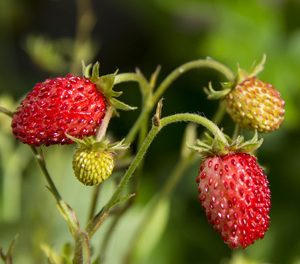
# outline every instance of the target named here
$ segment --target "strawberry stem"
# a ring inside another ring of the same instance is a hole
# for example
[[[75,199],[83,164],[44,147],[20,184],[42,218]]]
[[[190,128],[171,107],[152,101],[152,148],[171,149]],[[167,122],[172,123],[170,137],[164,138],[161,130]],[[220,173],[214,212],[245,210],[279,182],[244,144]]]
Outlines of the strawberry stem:
[[[148,94],[150,90],[150,86],[148,82],[140,72],[136,73],[125,73],[117,74],[115,77],[114,81],[114,85],[126,82],[131,82],[133,81],[139,83],[140,89],[142,94],[144,95]]]
[[[142,109],[143,109],[138,118],[129,132],[126,138],[126,143],[130,144],[135,138],[138,132],[140,127],[143,123],[143,121],[152,110],[168,87],[178,78],[183,74],[193,69],[202,68],[210,68],[215,70],[221,73],[230,82],[234,81],[235,75],[228,67],[221,63],[217,61],[210,59],[200,59],[198,60],[192,61],[184,64],[180,66],[171,72],[158,87],[155,93],[149,96],[145,101]],[[122,82],[128,77],[128,82],[134,79],[129,79],[130,75],[126,77],[124,74]]]
[[[37,148],[33,146],[31,146],[31,149],[38,164],[43,174],[44,175],[49,186],[48,188],[49,188],[51,192],[54,196],[57,202],[58,202],[63,199],[62,198],[57,189],[50,175],[45,163],[44,156],[41,149],[40,148],[40,153]]]
[[[108,106],[107,110],[105,115],[97,132],[96,137],[96,141],[101,141],[105,135],[111,118],[114,110],[112,106]]]
[[[151,219],[152,214],[163,200],[164,199],[168,199],[179,182],[184,174],[187,168],[192,165],[195,161],[199,159],[199,155],[198,155],[193,151],[191,152],[187,145],[192,144],[196,136],[197,135],[192,135],[197,131],[193,131],[197,127],[187,126],[186,133],[182,143],[181,155],[175,166],[164,184],[159,192],[149,203],[151,203],[151,206],[147,212],[143,217],[141,222],[137,228],[133,237],[130,243],[131,246],[128,251],[126,255],[124,263],[131,263],[133,256],[143,230],[145,230]],[[218,108],[213,118],[212,119],[215,124],[219,124],[222,120],[224,116],[225,112],[224,104],[220,103]],[[102,254],[105,253],[101,250]],[[188,150],[188,152],[185,151]]]
[[[13,112],[12,112],[9,110],[1,106],[0,107],[0,113],[2,113],[10,117],[13,117]]]
[[[180,66],[171,72],[164,80],[157,89],[153,96],[153,101],[155,105],[156,103],[168,87],[178,78],[184,73],[190,70],[198,68],[210,68],[215,70],[219,72],[224,75],[224,77],[228,79],[229,81],[233,81],[235,77],[234,73],[226,66],[219,62],[211,59],[201,59],[193,61],[184,64]]]
[[[111,198],[98,214],[96,215],[94,219],[90,221],[86,230],[91,238],[97,230],[101,225],[109,213],[111,208],[115,205],[120,198],[123,191],[128,183],[128,182],[144,157],[148,149],[156,136],[160,131],[164,127],[173,123],[182,122],[192,122],[203,126],[209,130],[212,134],[226,145],[228,145],[227,139],[225,137],[222,131],[211,121],[204,117],[195,114],[185,113],[180,114],[176,114],[169,116],[163,118],[153,124],[152,128],[145,139],[143,144],[136,155],[134,159],[125,173],[117,188]]]

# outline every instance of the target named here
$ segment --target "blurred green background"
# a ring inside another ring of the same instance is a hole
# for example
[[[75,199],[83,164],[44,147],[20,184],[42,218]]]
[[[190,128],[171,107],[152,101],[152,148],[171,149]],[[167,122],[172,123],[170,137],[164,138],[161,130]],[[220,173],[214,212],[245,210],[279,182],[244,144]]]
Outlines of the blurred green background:
[[[0,0],[0,105],[13,110],[18,100],[33,87],[35,83],[51,76],[62,75],[70,71],[79,72],[82,58],[87,62],[100,61],[102,74],[113,72],[117,69],[121,72],[132,71],[138,66],[148,78],[158,65],[162,66],[159,80],[174,68],[187,61],[209,56],[226,64],[236,71],[237,63],[246,70],[265,53],[268,57],[265,69],[260,77],[278,88],[286,102],[286,119],[280,130],[268,135],[264,135],[265,141],[258,154],[260,163],[267,168],[272,196],[271,225],[264,239],[240,252],[231,251],[209,225],[197,200],[197,188],[195,182],[199,164],[193,164],[185,173],[170,199],[161,204],[155,218],[136,250],[133,263],[151,264],[170,263],[232,264],[255,263],[300,264],[300,176],[300,17],[300,0],[285,0],[230,1],[214,0],[100,0],[96,1],[48,0]],[[15,263],[48,263],[40,245],[48,244],[59,253],[64,243],[72,241],[65,224],[55,208],[54,200],[45,187],[46,183],[31,156],[30,150],[13,139],[10,129],[10,119],[0,114],[0,244],[6,251],[15,234],[19,234],[14,254]],[[178,159],[184,124],[167,127],[153,143],[145,161],[145,170],[141,178],[139,195],[135,206],[127,212],[117,229],[107,251],[105,263],[121,264],[130,245],[129,241],[151,198],[159,191]],[[206,100],[202,88],[209,80],[220,81],[220,76],[209,70],[202,70],[189,73],[178,80],[165,94],[164,115],[179,112],[197,112],[211,118],[218,104]],[[74,179],[71,166],[73,146],[58,146],[45,149],[49,169],[63,196],[75,209],[81,221],[85,222],[92,189],[81,185]],[[121,117],[113,120],[110,131],[117,138],[123,138],[138,115],[138,111],[134,113],[122,113]],[[133,105],[140,105],[140,99],[136,83],[117,86],[124,91],[123,100]],[[99,207],[107,200],[114,186],[115,175],[103,187]],[[94,250],[98,251],[105,232],[109,225],[110,219],[92,242]],[[233,124],[227,116],[222,124],[226,132],[232,131]]]

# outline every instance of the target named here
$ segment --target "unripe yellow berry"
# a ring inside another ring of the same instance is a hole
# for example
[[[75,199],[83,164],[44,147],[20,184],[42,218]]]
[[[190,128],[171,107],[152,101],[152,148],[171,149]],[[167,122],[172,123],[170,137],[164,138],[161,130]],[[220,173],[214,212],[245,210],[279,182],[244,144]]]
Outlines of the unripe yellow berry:
[[[73,159],[73,167],[74,173],[77,179],[81,182],[86,185],[97,185],[101,183],[108,178],[109,178],[112,173],[114,166],[114,161],[112,152],[91,150],[92,149],[78,148],[74,154]]]

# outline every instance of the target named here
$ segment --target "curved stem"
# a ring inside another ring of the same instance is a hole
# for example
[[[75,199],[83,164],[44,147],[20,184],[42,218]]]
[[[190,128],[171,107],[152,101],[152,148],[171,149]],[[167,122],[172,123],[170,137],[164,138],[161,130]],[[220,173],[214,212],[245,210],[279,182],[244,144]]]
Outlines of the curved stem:
[[[178,122],[193,122],[203,126],[207,128],[214,136],[220,138],[218,139],[227,145],[228,143],[224,135],[220,129],[211,121],[204,117],[194,114],[185,113],[181,114],[176,114],[171,116],[165,117],[159,120],[159,126],[153,125],[144,142],[134,159],[125,173],[123,177],[111,198],[103,208],[89,224],[88,223],[87,231],[90,237],[95,233],[105,219],[102,219],[106,213],[108,215],[110,210],[120,199],[122,193],[125,187],[143,158],[152,142],[161,129],[170,124]],[[98,223],[101,221],[101,224]]]
[[[133,257],[134,251],[138,243],[143,230],[146,229],[147,225],[151,220],[151,216],[161,201],[169,196],[177,185],[181,179],[186,169],[198,159],[198,157],[194,151],[187,156],[182,155],[178,162],[177,161],[175,166],[161,190],[153,200],[151,206],[144,217],[143,217],[142,221],[137,228],[133,237],[130,243],[131,246],[126,254],[124,259],[124,263],[131,263]],[[214,123],[219,124],[222,120],[224,116],[225,112],[224,104],[220,103],[218,108],[212,119]],[[101,253],[104,254],[104,251]]]
[[[37,148],[33,146],[30,146],[34,155],[35,159],[36,159],[41,170],[47,181],[49,186],[48,187],[49,189],[56,199],[57,205],[63,217],[64,217],[68,224],[72,235],[74,235],[76,230],[79,228],[79,225],[75,215],[73,211],[68,204],[66,204],[63,200],[54,183],[46,166],[46,165],[42,150],[40,148],[40,153]]]
[[[193,61],[184,64],[175,69],[174,71],[169,74],[167,78],[163,81],[157,89],[153,96],[153,103],[156,104],[156,102],[160,99],[162,95],[165,91],[171,84],[173,82],[184,73],[190,70],[198,68],[204,68],[202,67],[214,69],[219,72],[225,76],[229,81],[233,81],[235,77],[235,76],[231,70],[226,66],[219,62],[211,59],[201,59]]]
[[[43,154],[41,148],[39,153],[37,148],[33,146],[30,146],[36,160],[37,161],[40,168],[48,183],[50,191],[51,191],[55,198],[57,202],[61,201],[62,199],[62,198],[57,189],[50,175],[46,166]]]
[[[138,132],[144,121],[149,114],[152,109],[153,108],[144,107],[144,108],[137,119],[126,137],[125,143],[126,142],[127,144],[131,144],[134,140]]]
[[[114,81],[114,85],[115,85],[126,82],[133,82],[131,81],[137,82],[140,86],[142,94],[147,94],[145,93],[149,92],[150,88],[149,84],[142,74],[138,73],[122,73],[116,75]]]
[[[147,115],[150,113],[162,95],[171,84],[178,78],[183,74],[193,69],[202,68],[210,68],[215,70],[223,74],[225,78],[229,81],[233,81],[235,77],[234,73],[226,66],[219,62],[211,59],[201,59],[189,62],[182,65],[177,68],[166,77],[164,81],[160,84],[153,96],[148,100],[144,106],[143,110],[126,137],[126,142],[131,143],[134,139],[139,130],[139,129]]]

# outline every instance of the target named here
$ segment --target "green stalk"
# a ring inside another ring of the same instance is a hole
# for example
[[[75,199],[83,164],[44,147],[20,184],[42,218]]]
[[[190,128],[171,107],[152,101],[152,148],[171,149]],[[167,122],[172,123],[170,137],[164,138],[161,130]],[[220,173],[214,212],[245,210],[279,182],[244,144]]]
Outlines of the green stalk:
[[[100,190],[101,185],[98,185],[94,187],[92,196],[91,203],[88,216],[88,221],[92,219],[94,216],[96,210],[98,198],[99,198]]]
[[[144,105],[143,109],[138,118],[129,132],[126,138],[126,143],[131,143],[135,138],[140,128],[143,123],[143,121],[146,117],[151,112],[153,108],[161,97],[164,92],[169,88],[172,83],[182,75],[187,72],[193,69],[204,68],[210,68],[215,70],[222,74],[228,81],[233,81],[235,77],[234,73],[226,66],[219,62],[211,59],[200,59],[198,60],[192,61],[184,64],[180,66],[170,73],[159,86],[153,96],[148,98],[148,99]]]
[[[62,200],[62,198],[57,189],[49,173],[45,163],[44,157],[42,153],[42,151],[40,148],[40,153],[39,153],[37,148],[33,146],[30,146],[36,160],[40,168],[48,183],[49,187],[48,187],[58,203]]]
[[[140,87],[141,91],[141,92],[143,95],[144,96],[148,93],[150,92],[150,88],[149,84],[142,74],[138,73],[122,73],[116,75],[114,81],[114,85],[115,85],[126,82],[131,82],[133,81],[138,83]]]
[[[174,71],[170,73],[160,85],[153,96],[153,101],[155,105],[158,100],[159,100],[167,88],[178,78],[184,73],[193,69],[200,68],[210,68],[215,70],[219,72],[224,75],[224,77],[230,81],[234,80],[235,76],[231,70],[226,66],[221,63],[211,59],[200,59],[198,60],[192,61],[184,64],[175,69]]]
[[[0,113],[2,113],[8,116],[9,117],[13,117],[13,112],[1,106],[0,107]]]
[[[83,264],[83,248],[89,249],[89,241],[84,235],[80,229],[78,220],[72,208],[68,204],[64,202],[53,181],[47,168],[46,165],[42,150],[38,151],[37,147],[31,146],[32,151],[37,162],[42,172],[45,177],[48,184],[49,189],[54,196],[56,200],[57,206],[61,214],[67,223],[71,234],[73,236],[75,244],[75,250],[73,262],[75,264]],[[90,259],[90,254],[88,250],[86,254],[86,260]],[[90,263],[90,261],[84,263]]]
[[[124,263],[131,263],[133,256],[135,248],[136,248],[143,230],[146,228],[151,218],[152,213],[163,199],[169,196],[172,192],[182,177],[186,169],[198,159],[198,157],[194,151],[187,156],[181,156],[180,160],[176,164],[176,165],[172,171],[166,182],[158,194],[154,199],[154,200],[146,214],[143,218],[136,231],[130,243],[130,247],[124,259]],[[214,123],[219,124],[222,120],[224,116],[225,112],[224,104],[220,103],[218,108],[213,118],[212,119]],[[101,253],[104,254],[104,249],[106,249],[107,245],[106,246]],[[184,144],[183,147],[187,147]]]
[[[161,119],[156,121],[152,128],[149,132],[144,142],[128,169],[125,173],[117,188],[111,198],[103,208],[96,216],[87,226],[87,231],[90,237],[94,234],[108,215],[111,208],[120,201],[121,196],[123,191],[128,183],[128,182],[139,165],[147,151],[152,142],[161,129],[170,124],[178,122],[192,122],[196,123],[205,127],[216,137],[226,145],[228,144],[227,140],[221,130],[211,121],[204,117],[194,114],[184,113],[182,114],[176,114],[171,116],[165,117]]]

